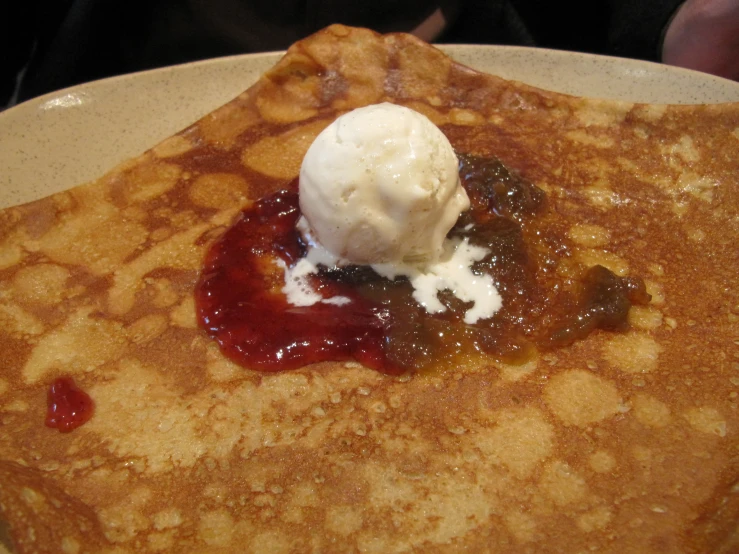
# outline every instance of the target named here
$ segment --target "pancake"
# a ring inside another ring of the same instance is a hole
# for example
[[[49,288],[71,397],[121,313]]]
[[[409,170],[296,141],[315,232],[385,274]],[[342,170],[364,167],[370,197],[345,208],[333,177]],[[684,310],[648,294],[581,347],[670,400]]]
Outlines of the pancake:
[[[469,70],[411,36],[332,26],[292,46],[283,59],[246,92],[186,129],[92,183],[0,213],[0,513],[17,552],[614,552],[736,552],[739,547],[739,295],[736,289],[739,198],[739,105],[656,106],[564,96]],[[474,364],[460,363],[431,374],[387,376],[353,362],[325,363],[269,375],[232,364],[196,323],[193,292],[205,252],[244,207],[295,179],[307,147],[318,133],[344,111],[383,100],[403,104],[424,113],[445,132],[458,152],[497,158],[545,191],[563,231],[576,247],[557,270],[566,274],[569,260],[644,278],[652,301],[629,311],[630,330],[618,333],[600,332],[516,366],[489,360]],[[68,434],[44,426],[47,390],[58,376],[70,376],[96,403],[92,419]]]

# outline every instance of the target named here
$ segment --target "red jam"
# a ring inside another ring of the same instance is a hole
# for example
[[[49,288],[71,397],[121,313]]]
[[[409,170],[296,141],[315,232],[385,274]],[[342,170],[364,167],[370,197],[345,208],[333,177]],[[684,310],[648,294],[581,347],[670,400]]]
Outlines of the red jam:
[[[571,253],[561,228],[561,222],[546,209],[545,192],[508,170],[497,160],[460,156],[460,175],[472,207],[462,215],[449,236],[465,237],[491,252],[473,267],[473,271],[491,275],[503,299],[503,308],[492,317],[469,326],[462,319],[469,306],[446,291],[438,295],[448,310],[431,316],[412,297],[413,289],[406,279],[387,280],[366,267],[357,266],[321,271],[312,277],[311,286],[324,297],[347,296],[352,301],[341,305],[318,303],[308,307],[291,306],[282,292],[284,273],[277,260],[291,267],[306,251],[294,226],[300,216],[296,187],[267,196],[244,211],[234,225],[210,248],[196,291],[196,303],[200,325],[219,343],[224,354],[242,366],[263,371],[289,370],[315,362],[353,360],[385,373],[448,367],[464,362],[466,358],[482,355],[509,363],[525,363],[534,353],[572,343],[597,329],[620,330],[626,328],[629,305],[649,302],[642,280],[619,278],[604,267],[582,268],[573,284],[556,272],[559,261]]]
[[[329,360],[355,360],[385,373],[397,373],[402,370],[387,358],[384,346],[391,315],[380,306],[362,298],[349,286],[316,277],[312,287],[325,296],[347,296],[353,301],[343,305],[320,303],[307,307],[297,307],[289,304],[281,289],[284,283],[284,272],[274,261],[278,258],[291,266],[305,253],[295,226],[300,214],[297,192],[282,191],[259,201],[242,213],[239,219],[209,251],[196,291],[196,301],[200,323],[219,343],[227,356],[241,365],[264,371],[276,371],[300,367],[311,363]]]
[[[58,378],[52,383],[47,394],[47,401],[48,407],[45,425],[51,428],[56,428],[63,433],[68,433],[87,422],[92,417],[94,410],[94,404],[89,395],[77,387],[71,378]]]

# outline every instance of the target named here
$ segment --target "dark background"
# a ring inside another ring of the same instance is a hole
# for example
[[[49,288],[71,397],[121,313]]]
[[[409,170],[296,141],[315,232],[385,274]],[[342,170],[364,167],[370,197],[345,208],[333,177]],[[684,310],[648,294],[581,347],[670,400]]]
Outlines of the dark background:
[[[6,54],[0,61],[0,106],[83,82],[113,75],[232,54],[281,50],[298,40],[334,22],[373,28],[379,32],[410,31],[440,6],[449,24],[436,43],[507,44],[544,47],[659,61],[661,34],[681,0],[569,0],[564,2],[528,0],[374,0],[362,2],[351,0],[132,0],[125,2],[94,0],[32,0],[8,4],[0,24],[0,47]]]

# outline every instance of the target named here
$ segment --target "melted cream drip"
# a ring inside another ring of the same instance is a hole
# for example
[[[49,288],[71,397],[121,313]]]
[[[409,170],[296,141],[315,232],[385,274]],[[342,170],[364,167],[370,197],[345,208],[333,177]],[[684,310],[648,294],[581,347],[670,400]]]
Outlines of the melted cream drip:
[[[464,323],[473,324],[482,319],[490,318],[502,307],[502,299],[490,275],[477,275],[472,272],[472,264],[483,259],[489,252],[486,248],[469,244],[468,239],[446,239],[444,243],[444,253],[438,261],[426,264],[392,263],[370,265],[377,274],[392,280],[400,276],[406,276],[414,289],[413,298],[430,313],[440,313],[447,309],[438,299],[438,292],[449,290],[462,301],[475,303],[465,312]],[[289,303],[296,306],[310,306],[319,302],[342,305],[352,301],[344,296],[324,298],[310,286],[308,275],[317,272],[319,264],[328,267],[340,267],[351,263],[332,254],[312,239],[305,222],[302,217],[298,226],[309,244],[307,255],[291,268],[278,258],[277,263],[285,271],[285,286],[281,289],[286,295]]]

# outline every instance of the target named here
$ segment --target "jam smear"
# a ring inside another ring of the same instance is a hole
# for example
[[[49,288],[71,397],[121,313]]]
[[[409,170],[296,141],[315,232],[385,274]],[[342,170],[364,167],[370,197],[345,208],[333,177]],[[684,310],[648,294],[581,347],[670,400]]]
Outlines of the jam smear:
[[[646,288],[642,280],[633,278],[620,278],[603,266],[597,265],[588,269],[581,281],[577,285],[577,296],[574,309],[562,318],[548,338],[551,346],[564,346],[583,338],[596,329],[623,331],[628,328],[628,311],[632,304],[647,304],[651,298],[646,292]]]
[[[503,163],[498,160],[469,155],[460,155],[460,178],[471,201],[471,208],[476,214],[477,219],[484,218],[489,219],[495,216],[501,216],[511,218],[519,221],[527,216],[532,216],[542,211],[545,205],[546,195],[541,189],[508,170]]]
[[[387,332],[392,316],[379,305],[362,298],[349,286],[328,280],[315,279],[311,286],[325,297],[346,296],[352,301],[342,305],[319,303],[306,307],[299,307],[289,304],[281,289],[284,284],[284,271],[276,262],[277,258],[289,266],[293,264],[306,253],[295,227],[300,214],[296,191],[281,191],[259,201],[243,212],[238,220],[209,251],[196,290],[196,301],[200,323],[219,344],[226,356],[243,366],[264,371],[276,371],[296,368],[312,363],[329,360],[355,360],[385,373],[399,373],[402,369],[388,359],[385,350]]]
[[[412,298],[413,289],[407,279],[386,280],[367,267],[319,268],[310,285],[325,298],[342,295],[352,300],[342,305],[319,303],[306,307],[291,306],[282,292],[285,265],[292,266],[306,253],[295,225],[300,215],[295,180],[288,189],[266,197],[244,211],[234,225],[210,248],[195,294],[200,325],[219,343],[224,354],[244,367],[265,371],[287,370],[322,361],[356,360],[379,371],[394,374],[407,370],[426,371],[463,364],[479,355],[514,364],[527,362],[536,353],[569,344],[598,329],[619,331],[628,327],[627,313],[631,305],[650,301],[641,279],[619,277],[603,267],[582,268],[572,283],[556,272],[559,262],[571,254],[563,232],[557,232],[556,219],[547,211],[546,193],[493,159],[460,155],[460,176],[472,206],[462,214],[450,234],[489,249],[489,254],[473,266],[473,272],[490,274],[503,299],[503,307],[492,317],[469,326],[462,319],[469,306],[447,291],[438,294],[447,311],[432,316]]]
[[[51,385],[47,394],[47,403],[48,407],[45,425],[51,428],[56,428],[63,433],[68,433],[87,422],[92,416],[94,412],[94,404],[89,395],[77,387],[72,379],[67,377],[62,377],[55,380]]]

